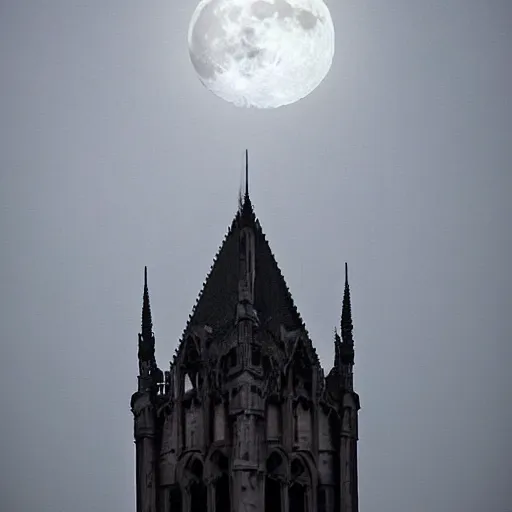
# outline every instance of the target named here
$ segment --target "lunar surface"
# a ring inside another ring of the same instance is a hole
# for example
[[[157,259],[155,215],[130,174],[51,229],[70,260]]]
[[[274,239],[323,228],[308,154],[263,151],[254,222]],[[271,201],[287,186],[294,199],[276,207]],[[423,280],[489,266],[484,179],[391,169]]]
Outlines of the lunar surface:
[[[317,87],[329,72],[334,54],[334,29],[329,10],[322,0],[202,0],[197,7],[190,22],[188,40],[191,61],[202,83],[217,96],[240,107],[274,108],[293,103],[305,97]]]

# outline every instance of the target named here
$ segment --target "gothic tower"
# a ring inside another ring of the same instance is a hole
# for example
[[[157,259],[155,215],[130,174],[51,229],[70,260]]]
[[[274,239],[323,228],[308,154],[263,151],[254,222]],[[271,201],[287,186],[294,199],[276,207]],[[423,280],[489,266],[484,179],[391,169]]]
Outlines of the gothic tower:
[[[146,269],[144,277],[142,331],[139,337],[139,365],[138,388],[131,399],[136,450],[136,478],[137,512],[358,512],[357,455],[359,397],[353,388],[354,345],[348,273],[346,265],[340,332],[334,335],[334,366],[326,377],[305,327],[254,212],[247,185],[247,164],[246,160],[246,190],[238,211],[219,250],[188,321],[169,369],[164,375],[157,365]]]

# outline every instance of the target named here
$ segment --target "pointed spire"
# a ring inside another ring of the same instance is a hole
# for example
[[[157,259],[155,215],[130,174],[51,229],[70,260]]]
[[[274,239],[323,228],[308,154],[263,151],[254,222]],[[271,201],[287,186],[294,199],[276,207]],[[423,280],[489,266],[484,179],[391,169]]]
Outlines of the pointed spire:
[[[242,214],[243,212],[248,213],[252,208],[252,207],[249,195],[249,180],[248,157],[248,151],[246,148],[245,153],[245,183],[241,184],[239,190],[238,203],[239,209],[239,213]],[[242,190],[244,187],[244,193]]]
[[[147,390],[151,385],[151,376],[154,369],[157,368],[155,357],[155,341],[152,329],[153,328],[152,321],[147,280],[147,267],[144,268],[144,286],[142,312],[142,330],[138,337],[138,350],[139,372],[139,391]]]
[[[353,343],[352,331],[353,329],[351,307],[350,293],[350,289],[348,281],[348,266],[345,262],[345,284],[343,300],[341,319],[341,336],[344,343],[354,344]]]
[[[152,336],[152,318],[150,306],[148,286],[147,279],[147,266],[145,266],[144,273],[144,290],[143,295],[142,318],[142,336],[148,339]]]
[[[242,218],[246,223],[250,218],[253,211],[251,202],[249,194],[249,180],[248,157],[248,151],[246,148],[245,155],[245,191],[243,199],[243,203],[240,211]]]
[[[246,148],[245,155],[245,194],[244,199],[247,201],[249,198],[249,183],[248,164],[248,151]]]

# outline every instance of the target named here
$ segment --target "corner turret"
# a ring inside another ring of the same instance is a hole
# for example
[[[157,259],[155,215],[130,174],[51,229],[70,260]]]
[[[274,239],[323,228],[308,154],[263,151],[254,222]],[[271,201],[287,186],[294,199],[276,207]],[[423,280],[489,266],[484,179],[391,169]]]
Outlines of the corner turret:
[[[345,282],[341,318],[341,343],[338,337],[339,363],[339,367],[342,379],[344,389],[348,391],[353,391],[353,376],[354,354],[353,326],[352,321],[351,303],[350,294],[350,289],[348,281],[348,266],[345,262]]]
[[[144,284],[143,297],[142,314],[141,333],[139,334],[138,349],[139,374],[138,379],[138,391],[141,392],[149,391],[156,392],[163,379],[162,371],[157,367],[155,356],[155,337],[154,337],[147,278],[147,267],[144,268]]]

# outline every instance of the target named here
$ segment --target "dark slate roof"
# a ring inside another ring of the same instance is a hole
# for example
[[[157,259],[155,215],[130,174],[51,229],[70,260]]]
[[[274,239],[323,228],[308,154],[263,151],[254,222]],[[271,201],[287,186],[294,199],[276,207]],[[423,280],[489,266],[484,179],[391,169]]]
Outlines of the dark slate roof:
[[[216,332],[224,332],[233,326],[238,298],[238,280],[239,264],[238,253],[239,233],[243,226],[250,225],[254,228],[255,238],[255,282],[254,303],[261,325],[278,336],[281,324],[288,330],[300,329],[307,335],[307,331],[280,270],[259,222],[254,213],[250,199],[246,196],[244,203],[237,213],[215,257],[210,271],[204,283],[183,334],[183,339],[191,325],[201,326],[208,325]]]

